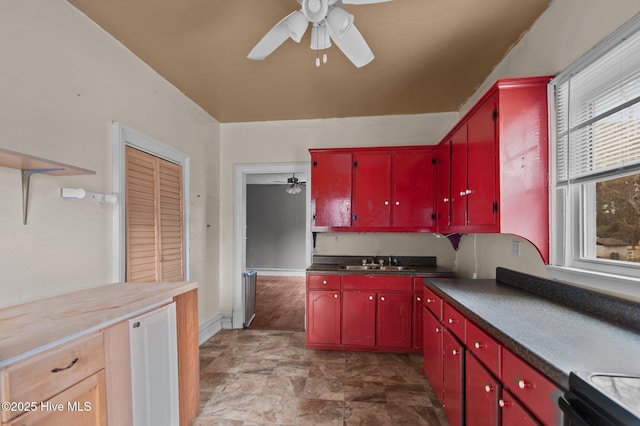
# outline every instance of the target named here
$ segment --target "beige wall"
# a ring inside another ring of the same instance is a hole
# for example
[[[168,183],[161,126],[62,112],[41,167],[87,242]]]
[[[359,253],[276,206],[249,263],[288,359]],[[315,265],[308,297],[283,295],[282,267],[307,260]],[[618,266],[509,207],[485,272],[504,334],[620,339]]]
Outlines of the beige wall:
[[[636,0],[555,0],[548,9],[495,69],[471,98],[462,108],[460,114],[466,112],[481,95],[499,78],[540,75],[556,75],[634,16],[640,12],[640,2]],[[465,236],[461,242],[456,261],[456,273],[460,276],[471,277],[475,269],[474,252],[478,254],[478,278],[491,278],[495,276],[495,267],[502,266],[547,278],[548,273],[540,257],[533,246],[525,240],[522,244],[522,253],[520,257],[511,256],[511,241],[518,238],[509,235],[482,235],[478,234],[475,245],[482,250],[474,250],[473,235]]]
[[[0,147],[86,168],[97,171],[94,176],[56,177],[37,175],[32,178],[31,206],[27,226],[22,225],[21,182],[19,170],[0,168],[0,306],[8,306],[44,297],[113,282],[112,225],[112,206],[85,200],[65,200],[60,197],[60,187],[84,188],[89,191],[112,193],[112,155],[111,122],[118,121],[189,155],[191,159],[191,213],[190,222],[192,279],[199,281],[201,322],[218,313],[218,212],[219,124],[119,43],[64,0],[1,0],[0,8]]]
[[[421,115],[312,120],[300,120],[288,121],[221,124],[221,199],[221,275],[221,313],[232,313],[234,259],[233,226],[234,222],[233,199],[233,168],[235,164],[309,162],[310,158],[308,149],[314,147],[339,147],[436,144],[457,119],[457,113],[444,113]],[[396,251],[400,248],[385,246],[384,240],[375,240],[369,247]],[[351,241],[354,234],[348,234],[335,236],[340,240]],[[344,242],[358,246],[358,242]]]

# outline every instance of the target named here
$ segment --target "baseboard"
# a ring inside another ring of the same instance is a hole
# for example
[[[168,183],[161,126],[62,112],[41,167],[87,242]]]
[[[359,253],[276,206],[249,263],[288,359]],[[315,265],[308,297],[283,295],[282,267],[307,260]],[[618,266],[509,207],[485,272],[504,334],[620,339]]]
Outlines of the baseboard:
[[[265,268],[249,268],[256,271],[257,271],[258,275],[269,276],[305,276],[306,271],[303,269],[300,270],[296,269],[287,269]]]
[[[233,329],[233,316],[229,314],[230,315],[217,314],[199,326],[199,345],[201,345],[216,334],[223,329]]]

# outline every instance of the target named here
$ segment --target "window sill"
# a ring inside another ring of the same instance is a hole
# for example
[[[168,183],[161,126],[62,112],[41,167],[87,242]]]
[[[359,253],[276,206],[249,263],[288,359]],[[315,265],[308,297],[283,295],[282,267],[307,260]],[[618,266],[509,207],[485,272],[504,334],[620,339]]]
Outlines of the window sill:
[[[640,302],[640,279],[626,277],[618,275],[597,272],[580,269],[547,265],[547,270],[550,278],[565,282],[569,285],[589,289],[601,293],[621,298]]]

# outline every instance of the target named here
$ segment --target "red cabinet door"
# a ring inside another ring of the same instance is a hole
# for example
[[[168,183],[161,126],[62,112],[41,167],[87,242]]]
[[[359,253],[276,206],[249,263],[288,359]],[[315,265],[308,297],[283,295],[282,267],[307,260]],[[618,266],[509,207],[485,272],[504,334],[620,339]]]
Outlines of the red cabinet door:
[[[465,394],[465,414],[467,426],[498,426],[498,403],[500,392],[500,386],[498,381],[490,374],[485,369],[479,361],[467,350],[466,355],[465,375],[466,373]]]
[[[451,227],[460,227],[466,225],[467,207],[467,161],[467,125],[465,122],[459,129],[454,132],[450,139],[451,149],[451,156],[450,160],[451,172],[451,179],[450,208],[451,213],[450,222]]]
[[[311,156],[312,163],[311,174],[311,198],[313,227],[346,227],[351,226],[351,202],[352,180],[352,153],[345,153],[314,152]]]
[[[443,328],[438,320],[429,310],[425,305],[422,309],[423,319],[423,369],[434,391],[434,392],[442,404],[443,400]]]
[[[406,349],[407,350],[411,348],[412,340],[411,325],[413,318],[412,314],[413,298],[411,293],[401,293],[379,292],[377,295],[378,300],[377,305],[377,346],[388,348]]]
[[[451,174],[451,141],[448,140],[438,145],[435,156],[436,164],[436,200],[435,204],[436,212],[436,224],[438,232],[444,233],[448,233],[450,222]]]
[[[502,396],[499,402],[499,405],[501,410],[502,426],[538,426],[539,424],[534,418],[510,393],[503,389]]]
[[[340,344],[341,307],[339,291],[315,290],[307,290],[307,331],[306,336],[308,344]]]
[[[389,227],[391,216],[391,153],[359,152],[354,155],[353,182],[353,214],[352,227]]]
[[[422,296],[422,291],[418,292],[414,292],[413,297],[413,309],[412,332],[412,349],[416,350],[421,352],[423,345],[423,321],[422,317],[423,315],[422,311],[423,307]]]
[[[343,291],[342,296],[342,345],[365,346],[373,347],[375,343],[376,309],[376,296],[374,291]]]
[[[469,118],[467,126],[468,132],[467,155],[467,183],[469,192],[467,196],[467,225],[492,225],[497,224],[497,190],[496,173],[497,169],[496,158],[496,126],[497,120],[496,101],[495,96],[487,98]]]
[[[464,389],[463,384],[464,358],[463,347],[451,333],[445,329],[443,336],[443,361],[444,397],[443,403],[446,416],[451,426],[458,426],[463,424],[463,395]]]
[[[393,169],[392,226],[397,227],[419,227],[432,228],[434,224],[435,179],[433,159],[434,149],[421,149],[419,150],[405,150],[397,151],[393,156]]]

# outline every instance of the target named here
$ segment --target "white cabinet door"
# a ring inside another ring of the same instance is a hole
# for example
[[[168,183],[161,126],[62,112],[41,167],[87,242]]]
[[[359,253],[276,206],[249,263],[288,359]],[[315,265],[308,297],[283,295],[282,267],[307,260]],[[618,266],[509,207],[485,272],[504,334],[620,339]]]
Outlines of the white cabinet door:
[[[173,426],[178,425],[178,380],[176,319],[175,302],[153,311],[129,320],[129,331],[131,362],[132,388],[133,422],[134,426]]]

